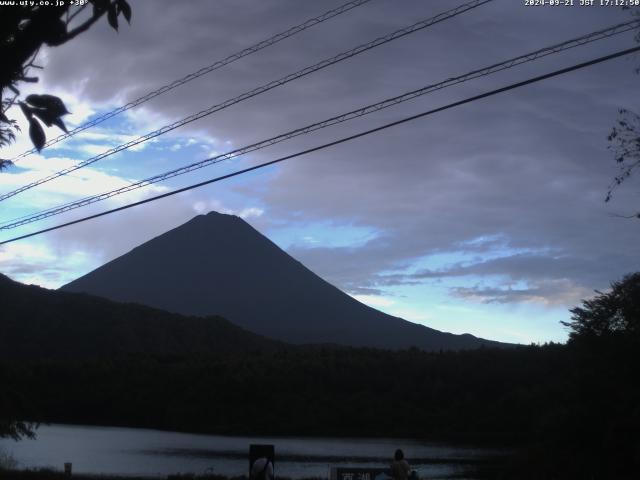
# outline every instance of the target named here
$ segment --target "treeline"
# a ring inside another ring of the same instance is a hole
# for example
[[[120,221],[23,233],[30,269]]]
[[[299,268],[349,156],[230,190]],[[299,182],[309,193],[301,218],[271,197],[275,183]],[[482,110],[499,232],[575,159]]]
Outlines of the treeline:
[[[127,358],[132,354],[161,355],[225,355],[241,352],[276,349],[283,344],[247,331],[220,317],[213,316],[204,318],[179,315],[141,305],[120,303],[89,295],[48,290],[40,287],[23,285],[0,274],[0,362],[8,361],[23,362],[35,359],[42,361],[65,361],[76,362],[84,360],[98,361],[113,358]]]
[[[475,351],[433,353],[411,350],[393,352],[370,349],[332,348],[282,349],[275,351],[223,357],[134,356],[116,361],[1,363],[0,383],[23,398],[23,413],[38,421],[149,427],[172,430],[229,434],[386,436],[501,442],[526,447],[521,460],[557,474],[565,469],[563,479],[574,475],[619,472],[638,461],[640,450],[640,353],[637,342],[621,337],[576,340],[567,345],[532,346],[505,350],[482,349]]]
[[[510,468],[502,473],[509,478],[636,479],[640,470],[640,272],[613,284],[610,293],[601,293],[571,311],[569,344],[437,353],[414,349],[399,351],[329,347],[292,347],[250,334],[221,319],[185,318],[143,307],[117,305],[85,295],[80,301],[32,287],[25,290],[6,280],[0,291],[7,306],[0,325],[0,434],[21,435],[28,426],[18,420],[146,427],[183,431],[224,434],[389,436],[494,442],[520,447]]]

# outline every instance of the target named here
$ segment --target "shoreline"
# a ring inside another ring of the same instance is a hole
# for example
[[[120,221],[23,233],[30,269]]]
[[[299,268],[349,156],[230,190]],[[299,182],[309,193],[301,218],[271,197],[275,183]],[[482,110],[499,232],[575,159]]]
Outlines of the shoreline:
[[[102,474],[73,474],[69,476],[62,471],[48,468],[43,468],[39,469],[22,469],[0,470],[0,480],[68,480],[72,479],[77,480],[249,480],[248,476],[244,475],[238,476],[229,476],[214,474],[200,474],[184,473],[164,475],[146,476]],[[453,480],[460,478],[468,479],[470,475],[475,479],[487,479],[494,478],[495,473],[500,469],[484,468],[486,469],[471,470],[457,474],[451,475],[444,478]],[[290,477],[280,476],[276,476],[276,480],[329,480],[329,477],[302,477],[294,479]],[[420,480],[427,480],[427,477],[416,477]]]
[[[386,434],[369,434],[360,436],[356,435],[334,433],[318,434],[309,434],[292,432],[284,434],[280,433],[265,433],[237,432],[233,433],[202,430],[172,429],[127,423],[115,424],[103,424],[52,420],[36,422],[39,426],[53,427],[57,426],[81,428],[120,429],[129,429],[170,434],[177,434],[231,438],[246,438],[284,440],[307,439],[317,439],[328,440],[333,439],[358,441],[372,439],[388,439],[400,441],[427,443],[435,446],[442,445],[452,445],[463,448],[488,448],[492,449],[501,448],[514,450],[527,444],[524,439],[495,432],[491,433],[463,434],[445,434],[418,436]],[[35,431],[37,440],[37,428]]]

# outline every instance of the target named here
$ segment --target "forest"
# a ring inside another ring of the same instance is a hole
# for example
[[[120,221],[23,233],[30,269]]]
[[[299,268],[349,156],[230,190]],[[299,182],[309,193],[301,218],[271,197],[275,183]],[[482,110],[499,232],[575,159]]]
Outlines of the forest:
[[[33,362],[16,364],[4,363],[0,369],[0,383],[11,388],[23,415],[36,421],[150,427],[170,430],[232,434],[390,436],[481,442],[523,447],[528,455],[544,455],[546,465],[556,470],[562,466],[581,470],[576,473],[625,469],[638,460],[640,417],[640,390],[636,376],[640,366],[638,345],[624,338],[605,341],[522,347],[510,350],[481,349],[476,351],[431,353],[409,350],[397,352],[346,348],[306,348],[223,358],[163,356],[132,357],[125,360],[73,363]]]
[[[640,273],[613,284],[611,293],[600,294],[573,309],[568,343],[456,351],[426,352],[415,348],[398,351],[330,346],[294,346],[251,339],[250,349],[223,349],[218,351],[159,349],[155,347],[139,353],[123,350],[112,356],[77,356],[74,360],[65,355],[2,357],[0,363],[1,411],[13,418],[44,422],[145,427],[181,431],[224,434],[253,434],[315,436],[394,436],[516,447],[516,454],[507,463],[522,478],[576,478],[632,478],[640,463],[640,322],[639,307]],[[233,332],[229,339],[244,339],[243,332]],[[143,315],[153,314],[154,309],[145,309]]]

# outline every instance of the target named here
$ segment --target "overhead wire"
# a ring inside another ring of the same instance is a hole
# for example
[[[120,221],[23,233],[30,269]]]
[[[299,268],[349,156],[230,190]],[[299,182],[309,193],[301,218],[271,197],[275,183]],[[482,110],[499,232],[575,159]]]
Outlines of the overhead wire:
[[[392,122],[352,135],[299,152],[224,175],[135,202],[102,212],[37,231],[0,241],[0,245],[6,244],[56,230],[155,201],[253,171],[267,167],[284,161],[305,155],[382,131],[392,127],[410,122],[449,109],[476,101],[557,76],[594,65],[626,55],[640,51],[640,46],[620,51],[585,62],[577,64],[496,89],[455,102]]]
[[[348,59],[372,49],[403,37],[476,8],[494,0],[474,0],[424,20],[415,23],[407,27],[400,29],[322,61],[291,74],[253,89],[231,99],[215,105],[125,143],[110,149],[100,154],[11,191],[0,195],[0,201],[3,201],[25,191],[99,161],[114,154],[142,143],[231,106],[329,66]]]
[[[43,149],[51,146],[135,107],[136,107],[187,83],[270,46],[310,28],[367,3],[372,0],[353,0],[313,18],[309,19],[302,23],[270,37],[242,50],[232,54],[222,59],[160,87],[128,103],[90,120],[67,132],[49,140],[44,144]],[[39,151],[35,148],[31,148],[9,160],[14,163],[20,159]]]
[[[606,28],[525,54],[433,84],[336,116],[255,143],[150,177],[110,191],[90,196],[32,214],[6,221],[0,225],[0,230],[8,230],[54,216],[150,185],[252,152],[256,151],[290,139],[376,112],[381,110],[454,85],[501,71],[579,46],[584,45],[632,30],[640,26],[640,20],[634,20]]]

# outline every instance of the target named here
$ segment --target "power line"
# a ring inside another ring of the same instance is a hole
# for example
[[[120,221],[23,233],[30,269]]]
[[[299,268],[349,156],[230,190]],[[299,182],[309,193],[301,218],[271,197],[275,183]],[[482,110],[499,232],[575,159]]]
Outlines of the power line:
[[[263,163],[172,191],[96,214],[85,217],[0,242],[0,246],[6,244],[52,231],[131,208],[171,196],[237,176],[285,161],[337,145],[424,117],[446,110],[534,83],[626,55],[640,51],[640,46],[638,46],[558,70],[481,94],[456,102],[371,129],[293,154]]]
[[[43,148],[48,147],[124,112],[202,76],[270,46],[339,15],[367,3],[372,0],[354,0],[340,6],[308,20],[285,31],[272,36],[265,40],[246,48],[212,64],[198,70],[146,94],[139,98],[108,112],[46,142]],[[14,163],[20,159],[37,152],[37,148],[32,148],[9,160]]]
[[[628,31],[640,26],[640,20],[634,20],[591,33],[547,47],[480,69],[430,85],[318,122],[279,135],[226,153],[215,156],[147,178],[113,190],[74,201],[39,212],[7,221],[0,225],[0,230],[8,230],[57,215],[153,184],[215,164],[306,134],[360,117],[401,103],[438,90],[514,67],[544,57]]]
[[[442,13],[404,28],[403,28],[325,60],[274,81],[268,83],[219,104],[214,105],[206,109],[123,144],[81,162],[77,164],[35,181],[4,194],[0,195],[0,202],[20,193],[94,163],[107,157],[161,135],[192,122],[275,88],[352,57],[379,46],[390,42],[456,16],[490,2],[494,0],[475,0]]]

